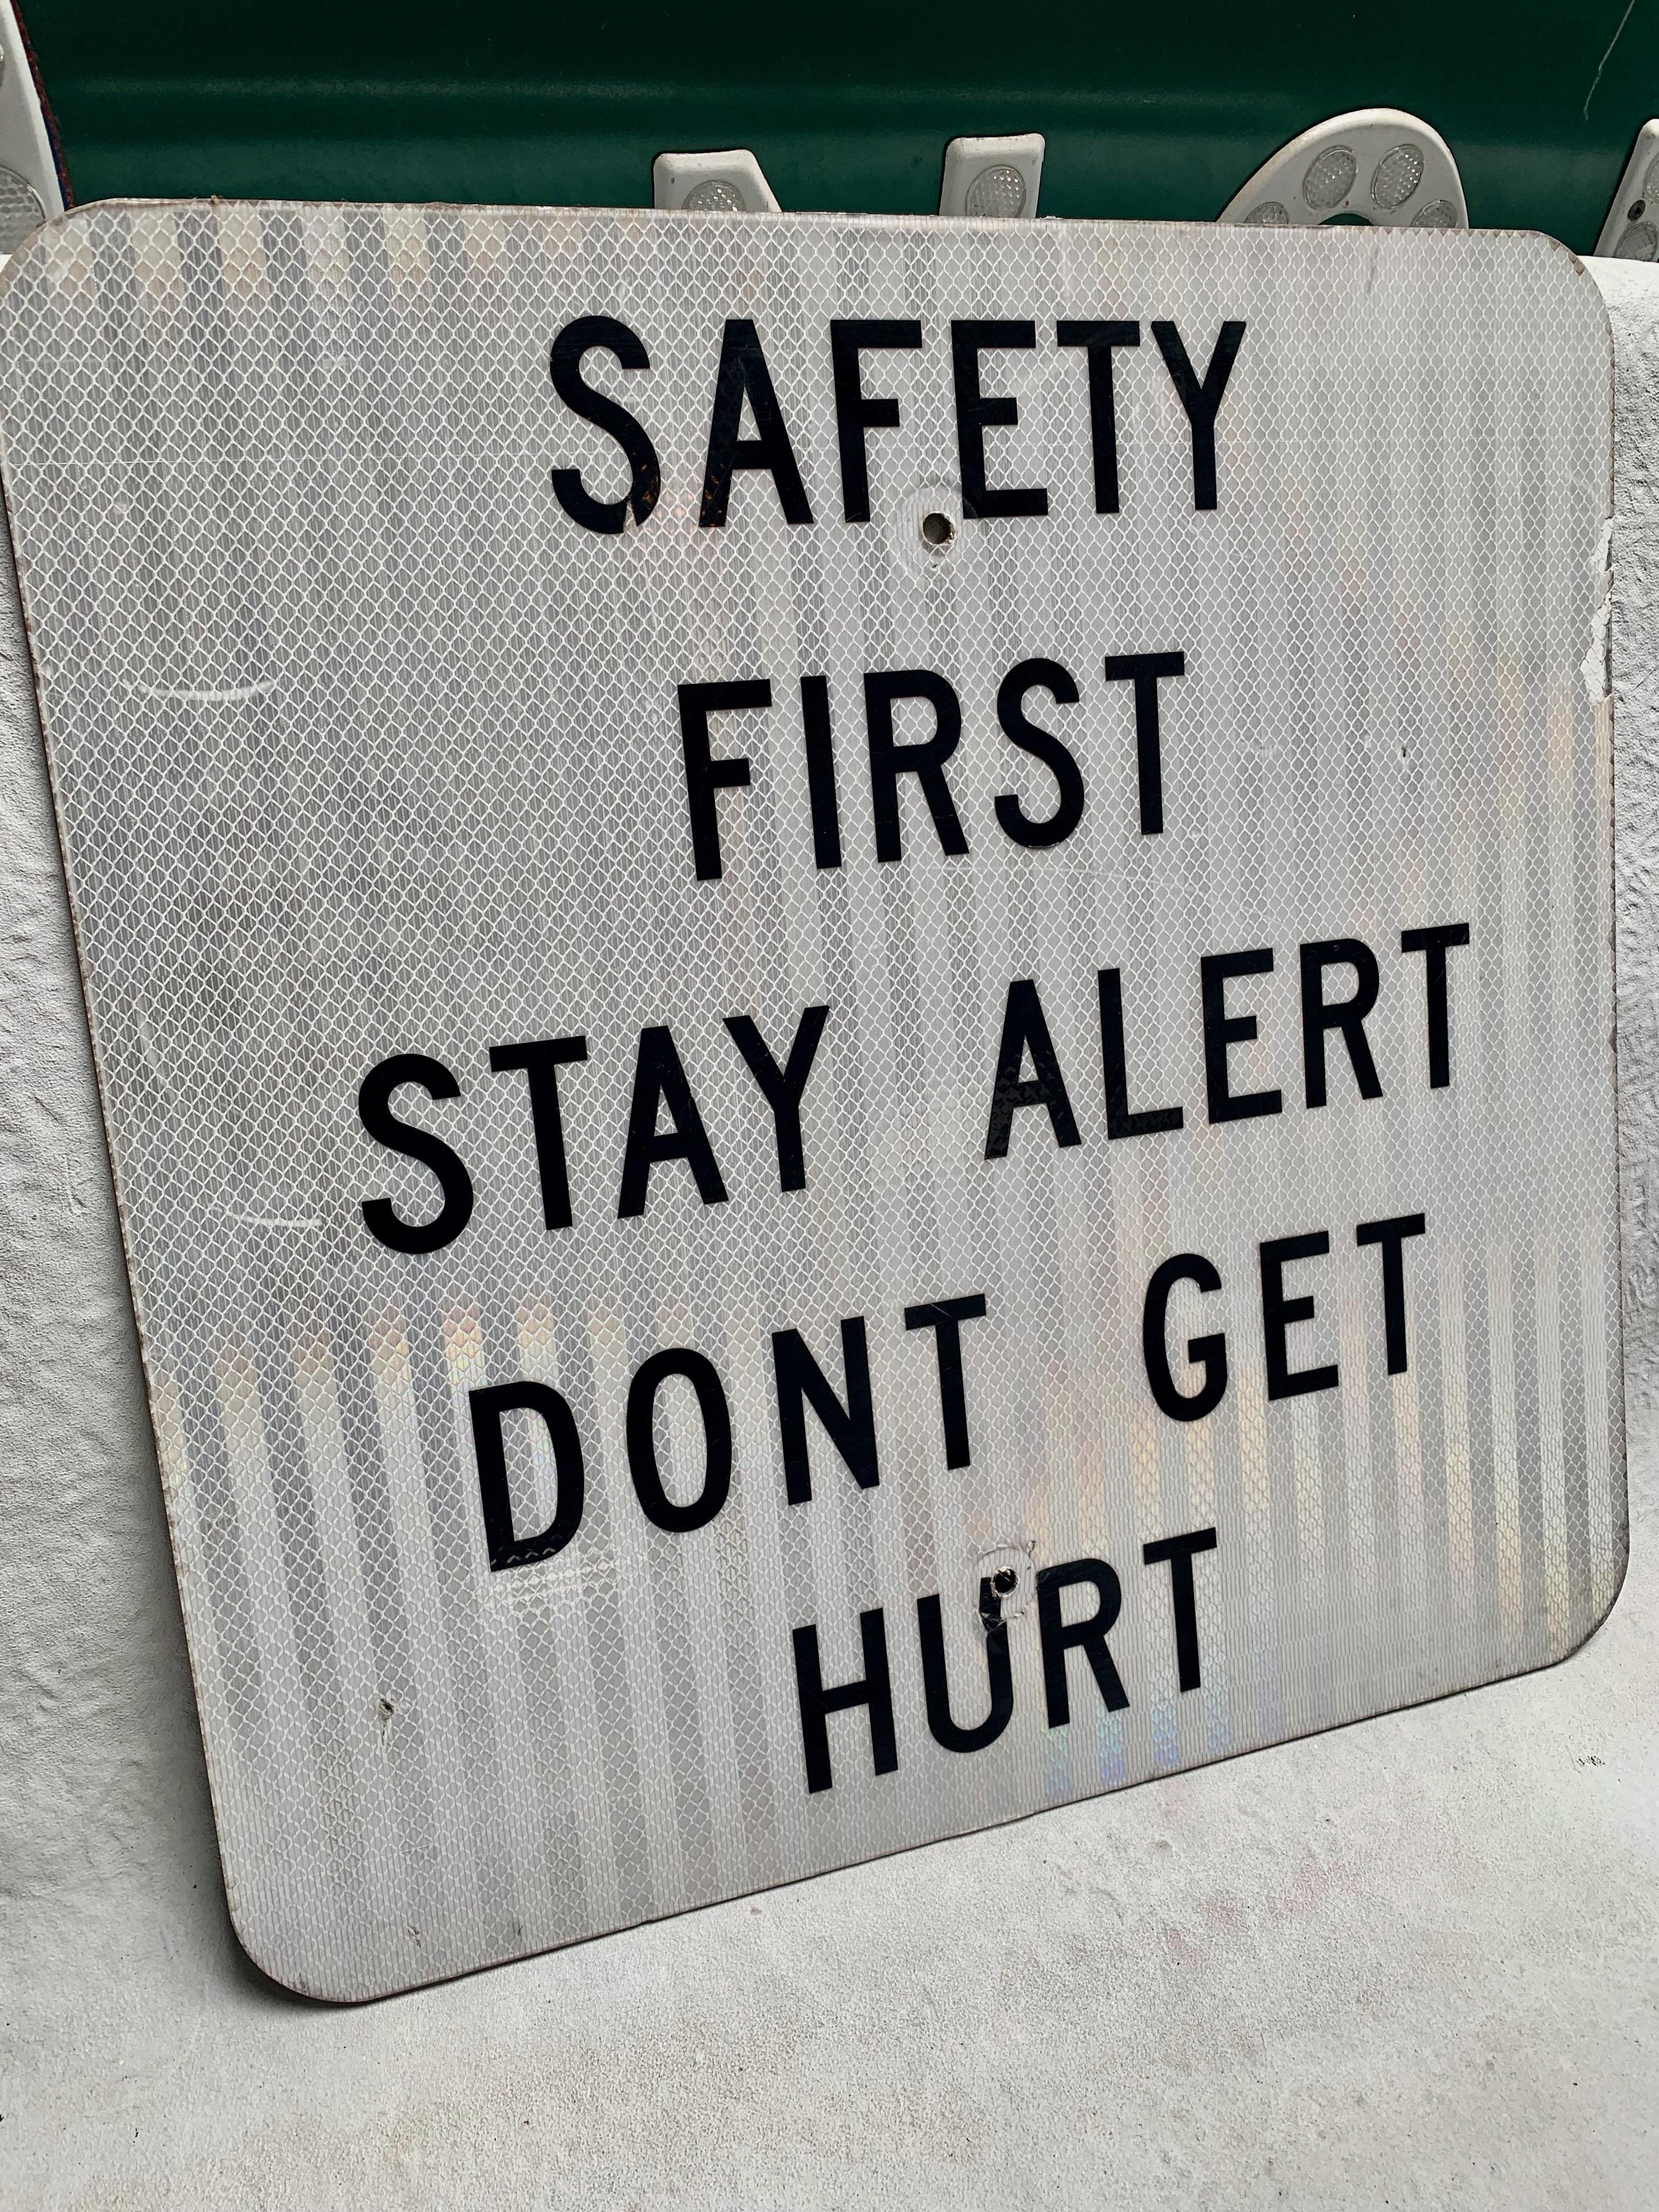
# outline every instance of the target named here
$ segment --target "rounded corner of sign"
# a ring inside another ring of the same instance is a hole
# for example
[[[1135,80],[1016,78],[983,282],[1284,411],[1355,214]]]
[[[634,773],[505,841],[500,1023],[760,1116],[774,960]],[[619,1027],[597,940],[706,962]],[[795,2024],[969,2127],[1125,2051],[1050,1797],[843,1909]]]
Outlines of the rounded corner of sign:
[[[127,202],[93,201],[47,211],[44,220],[25,235],[9,255],[0,255],[0,294],[12,283],[20,270],[40,252],[46,242],[66,233],[73,234],[84,230],[90,222],[107,211],[112,205],[127,205]]]
[[[1628,1522],[1620,1533],[1617,1553],[1613,1566],[1613,1577],[1607,1595],[1583,1634],[1563,1656],[1570,1657],[1589,1643],[1607,1622],[1623,1595],[1628,1581],[1631,1557]]]
[[[79,231],[113,208],[125,208],[132,204],[124,199],[99,199],[82,202],[48,211],[42,222],[26,235],[10,258],[13,264],[26,255],[47,234]]]
[[[345,1986],[327,1971],[331,1962],[325,1960],[302,1962],[289,1954],[293,1947],[283,1942],[277,1929],[259,1923],[228,1876],[226,1883],[226,1902],[231,1929],[246,1961],[257,1975],[284,1995],[307,2002],[349,2008],[399,1992],[405,1984],[395,1980],[383,1987]]]
[[[1537,228],[1486,231],[1484,234],[1512,241],[1514,249],[1535,253],[1546,259],[1558,259],[1566,263],[1574,280],[1583,277],[1594,286],[1594,278],[1585,264],[1590,257],[1580,253],[1551,232]]]
[[[20,270],[39,252],[42,242],[50,234],[62,229],[79,210],[48,216],[46,221],[27,234],[9,255],[0,255],[0,295],[12,285]]]
[[[1547,231],[1534,229],[1486,232],[1483,235],[1504,241],[1504,250],[1534,257],[1539,263],[1553,265],[1564,275],[1566,285],[1591,307],[1597,325],[1605,335],[1611,373],[1613,336],[1611,317],[1606,296],[1595,270],[1589,265],[1593,257],[1582,254]]]
[[[1572,286],[1580,297],[1589,303],[1594,319],[1605,344],[1609,410],[1611,405],[1616,345],[1612,307],[1595,270],[1588,265],[1589,257],[1581,255],[1545,234],[1536,234],[1571,264]],[[1609,423],[1609,459],[1611,462],[1611,427]]]
[[[1570,1662],[1589,1646],[1606,1626],[1619,1604],[1627,1583],[1630,1563],[1630,1547],[1627,1528],[1621,1534],[1618,1551],[1613,1564],[1613,1576],[1608,1591],[1588,1622],[1569,1644],[1550,1656],[1537,1671],[1543,1671]]]

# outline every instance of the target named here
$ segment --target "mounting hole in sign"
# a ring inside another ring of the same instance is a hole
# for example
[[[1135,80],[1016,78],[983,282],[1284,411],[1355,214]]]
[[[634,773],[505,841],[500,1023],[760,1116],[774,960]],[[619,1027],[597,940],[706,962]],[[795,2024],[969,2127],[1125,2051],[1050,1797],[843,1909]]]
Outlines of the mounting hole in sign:
[[[937,510],[924,513],[920,524],[921,535],[925,544],[934,553],[943,553],[951,545],[956,535],[956,525],[951,515]]]
[[[975,1564],[975,1589],[981,1623],[987,1629],[1012,1624],[1029,1610],[1036,1597],[1036,1568],[1032,1552],[1028,1544],[1000,1544],[980,1554]]]

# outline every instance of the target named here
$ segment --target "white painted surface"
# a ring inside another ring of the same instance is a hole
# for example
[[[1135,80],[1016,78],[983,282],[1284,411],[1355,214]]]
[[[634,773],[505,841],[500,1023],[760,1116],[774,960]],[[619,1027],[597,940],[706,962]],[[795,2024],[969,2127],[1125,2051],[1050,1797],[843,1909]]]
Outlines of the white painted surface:
[[[1610,1621],[1578,1656],[1551,1672],[365,2009],[326,2009],[275,1992],[243,1962],[226,1920],[160,1499],[144,1417],[23,665],[9,654],[0,672],[0,2203],[32,2207],[951,2204],[1641,2206],[1654,2203],[1659,2079],[1659,1437],[1655,1429],[1659,1108],[1659,271],[1601,264],[1620,339],[1620,524],[1614,550],[1632,1427],[1632,1571]]]

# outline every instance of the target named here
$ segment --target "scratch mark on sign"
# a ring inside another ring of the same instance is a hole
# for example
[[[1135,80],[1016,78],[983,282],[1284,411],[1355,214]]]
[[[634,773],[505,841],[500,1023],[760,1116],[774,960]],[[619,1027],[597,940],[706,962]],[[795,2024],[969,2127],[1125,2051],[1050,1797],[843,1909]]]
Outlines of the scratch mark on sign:
[[[1613,522],[1605,525],[1589,568],[1598,583],[1598,596],[1592,618],[1589,647],[1579,671],[1586,696],[1593,704],[1599,704],[1611,696],[1610,661],[1611,574]]]
[[[1583,111],[1583,120],[1588,121],[1590,105],[1607,65],[1634,9],[1636,0],[1629,0],[1612,39],[1600,61],[1587,94]]]
[[[265,696],[276,689],[276,678],[267,678],[246,685],[216,688],[184,688],[139,684],[132,687],[143,696],[156,699],[197,704],[244,703]]]

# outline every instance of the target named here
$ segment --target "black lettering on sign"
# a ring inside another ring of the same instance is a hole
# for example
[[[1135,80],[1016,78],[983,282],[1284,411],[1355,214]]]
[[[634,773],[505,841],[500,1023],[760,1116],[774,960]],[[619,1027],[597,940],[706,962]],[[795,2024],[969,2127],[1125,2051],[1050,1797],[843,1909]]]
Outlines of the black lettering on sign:
[[[757,678],[738,681],[680,684],[677,690],[695,870],[698,880],[720,878],[723,868],[715,794],[720,789],[747,788],[751,782],[751,763],[748,756],[712,757],[709,718],[714,713],[770,708],[773,700],[769,680]]]
[[[382,1245],[404,1253],[421,1254],[440,1249],[458,1237],[471,1219],[474,1204],[473,1185],[460,1156],[434,1133],[400,1121],[392,1113],[392,1094],[406,1084],[424,1088],[434,1100],[450,1101],[461,1096],[459,1080],[442,1062],[422,1054],[399,1054],[377,1063],[362,1079],[358,1093],[358,1116],[366,1133],[386,1148],[416,1160],[431,1171],[439,1184],[442,1202],[437,1213],[425,1222],[409,1222],[382,1196],[360,1202],[364,1224]]]
[[[1014,1114],[1024,1107],[1042,1106],[1047,1110],[1055,1143],[1060,1149],[1080,1146],[1081,1139],[1034,980],[1022,979],[1009,983],[984,1151],[987,1161],[1007,1156]],[[1023,1074],[1028,1055],[1034,1071],[1029,1079]]]
[[[1013,396],[983,394],[980,383],[980,354],[989,349],[1033,349],[1036,343],[1035,322],[1014,320],[970,320],[951,322],[952,365],[963,516],[972,520],[1046,515],[1048,511],[1048,493],[1042,488],[992,487],[988,484],[984,434],[988,428],[1012,427],[1018,422],[1018,403]]]
[[[580,1528],[584,1506],[585,1467],[580,1437],[568,1401],[550,1386],[525,1379],[510,1384],[473,1389],[467,1394],[486,1539],[492,1572],[536,1563],[552,1558],[572,1540]],[[540,1534],[521,1539],[515,1531],[505,1456],[503,1416],[520,1410],[540,1418],[553,1447],[556,1473],[556,1503],[552,1520]]]
[[[1106,1642],[1121,1611],[1121,1589],[1115,1569],[1103,1560],[1085,1558],[1039,1570],[1036,1579],[1048,1722],[1050,1728],[1067,1725],[1071,1717],[1066,1656],[1073,1649],[1083,1651],[1107,1711],[1125,1710],[1129,1703]],[[1092,1590],[1096,1601],[1093,1611],[1069,1620],[1065,1617],[1064,1593],[1076,1587]]]
[[[1339,1382],[1339,1370],[1334,1363],[1292,1370],[1289,1364],[1288,1334],[1290,1328],[1313,1321],[1316,1307],[1312,1295],[1289,1296],[1285,1289],[1284,1269],[1291,1263],[1329,1254],[1329,1233],[1322,1231],[1262,1242],[1259,1249],[1267,1389],[1269,1401],[1335,1389]]]
[[[661,487],[660,465],[652,441],[637,418],[611,398],[584,383],[580,371],[586,352],[598,349],[610,351],[625,370],[647,370],[651,365],[642,342],[629,326],[605,315],[574,319],[556,336],[550,351],[551,380],[559,396],[575,414],[596,425],[617,441],[630,467],[630,485],[625,497],[611,502],[599,501],[586,491],[578,470],[555,467],[550,477],[554,493],[567,514],[586,529],[599,534],[620,535],[630,512],[636,527],[643,525],[659,501]]]
[[[863,677],[876,853],[879,862],[897,862],[903,857],[898,798],[898,778],[914,775],[920,785],[944,854],[954,857],[964,856],[969,849],[945,772],[944,763],[956,751],[962,733],[962,710],[956,693],[943,677],[926,670],[867,673]],[[935,735],[924,742],[900,744],[896,738],[894,709],[898,700],[922,701],[933,709]]]
[[[1121,971],[1115,968],[1098,971],[1097,981],[1103,1069],[1109,1141],[1181,1129],[1185,1119],[1180,1104],[1133,1112],[1128,1104],[1127,1056]]]
[[[972,1463],[964,1387],[960,1328],[962,1322],[986,1317],[987,1301],[981,1293],[911,1306],[904,1310],[906,1331],[933,1330],[935,1334],[937,1367],[946,1468],[957,1468]]]
[[[1422,951],[1425,955],[1425,980],[1429,1088],[1448,1087],[1451,1081],[1447,963],[1448,949],[1470,944],[1470,926],[1466,921],[1402,931],[1400,942],[1402,953]]]
[[[927,1723],[933,1739],[947,1751],[965,1754],[985,1749],[1003,1734],[1013,1712],[1014,1695],[1007,1625],[1000,1620],[998,1602],[988,1579],[981,1583],[980,1605],[986,1656],[989,1703],[984,1720],[965,1727],[952,1714],[939,1595],[934,1593],[917,1600],[918,1630]]]
[[[1364,943],[1353,938],[1303,944],[1299,948],[1305,1097],[1310,1109],[1323,1108],[1328,1101],[1325,1036],[1333,1028],[1340,1033],[1361,1098],[1376,1099],[1383,1094],[1363,1023],[1377,1000],[1380,979],[1376,957]],[[1331,1003],[1323,997],[1323,972],[1332,966],[1349,966],[1354,972],[1355,987],[1352,997]]]
[[[1066,1728],[1073,1718],[1071,1654],[1081,1654],[1103,1709],[1111,1713],[1126,1710],[1130,1703],[1107,1641],[1121,1614],[1122,1592],[1117,1571],[1103,1559],[1086,1556],[1037,1570],[1036,1608],[1047,1727]],[[793,1627],[792,1638],[807,1790],[815,1794],[835,1785],[828,1722],[836,1713],[866,1711],[873,1775],[892,1772],[899,1763],[884,1611],[875,1607],[859,1614],[863,1674],[830,1686],[823,1680],[818,1628],[811,1622]],[[1002,1737],[1014,1713],[1016,1694],[1006,1625],[993,1580],[981,1580],[977,1611],[985,1641],[987,1686],[982,1719],[963,1722],[953,1707],[940,1594],[923,1595],[916,1601],[917,1632],[927,1728],[934,1742],[950,1753],[966,1755],[985,1750]],[[1217,1549],[1217,1530],[1210,1526],[1149,1541],[1140,1553],[1147,1570],[1167,1566],[1177,1685],[1182,1694],[1202,1688],[1202,1673],[1194,1561]]]
[[[1042,848],[1063,842],[1079,825],[1085,806],[1085,787],[1075,757],[1060,738],[1029,720],[1024,703],[1030,690],[1043,687],[1058,705],[1076,705],[1080,695],[1071,673],[1054,660],[1035,658],[1021,661],[1003,678],[998,692],[997,711],[1000,726],[1009,742],[1042,762],[1054,779],[1057,799],[1052,814],[1037,819],[1026,815],[1018,794],[1004,793],[994,798],[994,815],[1006,836],[1024,848]]]
[[[728,1195],[671,1031],[666,1026],[650,1026],[641,1032],[617,1210],[619,1218],[637,1217],[645,1212],[652,1166],[661,1162],[683,1158],[690,1167],[703,1204],[726,1203]],[[657,1126],[660,1112],[666,1109],[671,1127],[659,1133]]]
[[[1115,349],[1139,347],[1139,324],[1131,321],[1091,321],[1060,319],[1055,326],[1059,346],[1086,348],[1095,509],[1097,514],[1120,512],[1117,434],[1113,356]]]
[[[843,520],[849,523],[868,523],[871,515],[866,432],[870,428],[899,427],[900,405],[896,397],[867,395],[862,388],[860,356],[864,350],[919,349],[922,343],[921,325],[914,319],[851,320],[833,319],[830,325],[832,370],[843,502]]]
[[[701,527],[725,527],[735,471],[769,472],[787,523],[810,526],[813,518],[753,320],[735,318],[726,322],[713,405],[699,521]],[[745,398],[758,434],[750,440],[739,435]]]
[[[1202,1686],[1193,1568],[1193,1559],[1217,1548],[1217,1531],[1212,1527],[1148,1543],[1143,1547],[1143,1562],[1147,1565],[1168,1564],[1170,1571],[1170,1593],[1177,1664],[1178,1689],[1182,1694]]]
[[[626,1409],[626,1436],[630,1475],[646,1518],[659,1529],[676,1534],[694,1531],[714,1519],[727,1501],[732,1469],[732,1442],[729,1408],[719,1373],[707,1358],[690,1348],[670,1347],[647,1357],[630,1381]],[[702,1485],[696,1497],[683,1504],[670,1498],[663,1482],[656,1453],[654,1425],[657,1395],[665,1382],[674,1376],[690,1382],[696,1397],[705,1437],[705,1464]]]
[[[801,1190],[806,1187],[800,1115],[801,1102],[829,1015],[829,1006],[818,1004],[804,1009],[785,1066],[780,1067],[751,1018],[742,1013],[726,1017],[726,1026],[773,1114],[781,1191]]]
[[[1142,836],[1160,835],[1164,830],[1158,688],[1159,680],[1185,676],[1185,653],[1169,652],[1106,656],[1103,665],[1108,681],[1129,681],[1133,685],[1136,746],[1139,826]]]
[[[1408,1371],[1407,1338],[1403,1261],[1403,1242],[1426,1234],[1426,1215],[1420,1212],[1357,1224],[1355,1235],[1357,1247],[1378,1246],[1382,1262],[1387,1372],[1392,1376]]]
[[[878,1486],[879,1474],[871,1374],[865,1319],[860,1316],[842,1319],[840,1325],[846,1395],[845,1404],[797,1329],[774,1332],[771,1338],[775,1399],[784,1468],[786,1495],[791,1504],[810,1502],[812,1492],[805,1408],[810,1404],[832,1443],[862,1489]]]
[[[833,1713],[868,1706],[872,1774],[878,1776],[894,1771],[898,1765],[884,1613],[878,1607],[860,1613],[860,1628],[864,1676],[830,1689],[823,1685],[817,1626],[808,1623],[793,1630],[793,1644],[808,1792],[814,1794],[834,1786],[827,1719]]]
[[[550,1231],[573,1225],[557,1072],[561,1066],[586,1062],[589,1054],[586,1037],[576,1035],[489,1048],[489,1064],[493,1073],[522,1070],[526,1075],[544,1224]]]
[[[1200,989],[1208,1120],[1216,1123],[1279,1114],[1283,1108],[1282,1092],[1277,1089],[1238,1094],[1231,1089],[1230,1054],[1234,1046],[1257,1039],[1259,1021],[1255,1014],[1231,1015],[1227,1008],[1226,985],[1233,978],[1273,972],[1275,959],[1272,948],[1256,948],[1229,953],[1200,957]]]
[[[800,679],[806,771],[816,867],[821,871],[840,869],[843,863],[833,734],[826,676],[814,673]]]
[[[1176,326],[1172,321],[1155,321],[1150,325],[1171,380],[1188,419],[1191,439],[1194,511],[1214,510],[1217,501],[1216,419],[1247,326],[1243,320],[1228,320],[1222,325],[1201,382],[1197,375]]]
[[[1202,1292],[1213,1293],[1222,1287],[1221,1276],[1212,1262],[1201,1255],[1181,1254],[1162,1262],[1149,1280],[1143,1310],[1142,1346],[1145,1367],[1155,1403],[1171,1419],[1188,1423],[1206,1417],[1222,1401],[1229,1379],[1225,1336],[1218,1332],[1188,1340],[1186,1359],[1201,1370],[1202,1379],[1195,1389],[1183,1392],[1175,1379],[1168,1358],[1167,1317],[1170,1297],[1176,1284],[1189,1280]]]

